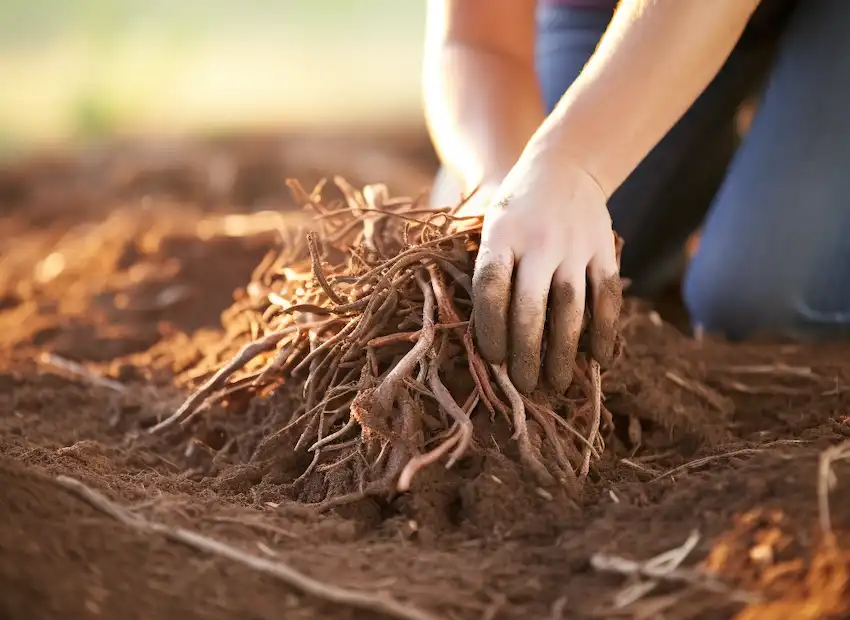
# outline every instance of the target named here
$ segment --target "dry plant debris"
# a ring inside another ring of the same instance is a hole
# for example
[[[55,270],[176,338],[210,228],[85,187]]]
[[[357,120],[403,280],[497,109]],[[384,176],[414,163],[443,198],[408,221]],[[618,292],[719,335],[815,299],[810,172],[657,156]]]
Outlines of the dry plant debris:
[[[734,590],[712,575],[698,569],[685,569],[680,567],[694,550],[700,539],[700,534],[694,530],[681,546],[662,553],[646,561],[640,562],[617,556],[598,553],[591,557],[591,565],[596,571],[619,574],[629,578],[630,583],[614,596],[613,610],[620,610],[632,605],[656,589],[661,582],[679,583],[704,592],[724,595],[731,600],[749,602],[758,598],[747,592]]]
[[[830,491],[838,482],[833,467],[850,456],[850,441],[845,441],[823,451],[820,455],[816,489],[820,531],[820,540],[815,540],[806,558],[799,553],[800,541],[792,532],[792,524],[783,511],[757,508],[737,518],[735,526],[718,541],[704,563],[706,570],[715,575],[732,574],[748,588],[762,592],[761,600],[750,603],[735,616],[736,620],[782,620],[789,618],[810,620],[845,617],[850,613],[850,552],[833,531],[829,500]]]
[[[507,425],[515,446],[499,445],[498,450],[513,451],[539,487],[574,496],[605,448],[602,429],[611,429],[612,417],[602,402],[601,370],[582,345],[577,359],[574,384],[565,396],[542,390],[526,395],[518,393],[504,368],[487,365],[476,349],[471,326],[471,277],[481,229],[481,217],[456,217],[458,205],[434,210],[408,198],[390,198],[384,185],[370,185],[359,191],[340,178],[334,179],[345,199],[327,203],[322,200],[323,183],[308,193],[295,181],[288,182],[295,199],[312,217],[311,230],[290,231],[281,251],[270,254],[256,269],[243,302],[230,310],[248,318],[252,339],[173,414],[152,429],[153,433],[189,423],[212,404],[243,390],[259,396],[298,386],[302,403],[256,451],[254,462],[270,460],[286,435],[305,465],[293,484],[303,484],[316,475],[324,477],[323,507],[337,506],[368,496],[409,490],[419,470],[441,461],[450,468],[471,451],[492,449],[492,425]]]

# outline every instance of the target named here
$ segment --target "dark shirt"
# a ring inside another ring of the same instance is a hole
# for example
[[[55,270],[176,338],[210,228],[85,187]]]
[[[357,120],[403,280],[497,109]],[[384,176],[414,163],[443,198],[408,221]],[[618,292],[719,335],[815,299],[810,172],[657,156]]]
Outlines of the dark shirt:
[[[750,39],[765,36],[775,39],[775,33],[783,28],[789,19],[794,7],[800,0],[762,0],[753,15],[744,33],[744,39]],[[538,0],[542,4],[576,8],[581,9],[592,9],[609,11],[613,14],[619,0]]]
[[[544,4],[562,5],[571,6],[578,8],[589,8],[610,10],[613,11],[617,4],[618,0],[539,0]]]

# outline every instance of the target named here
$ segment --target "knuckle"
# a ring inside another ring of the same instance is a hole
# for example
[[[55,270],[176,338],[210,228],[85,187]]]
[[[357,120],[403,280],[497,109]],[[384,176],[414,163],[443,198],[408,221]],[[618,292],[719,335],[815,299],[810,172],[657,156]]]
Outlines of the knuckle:
[[[482,235],[491,238],[494,236],[498,237],[504,234],[510,227],[510,222],[513,218],[505,211],[497,207],[493,207],[491,203],[484,221]]]

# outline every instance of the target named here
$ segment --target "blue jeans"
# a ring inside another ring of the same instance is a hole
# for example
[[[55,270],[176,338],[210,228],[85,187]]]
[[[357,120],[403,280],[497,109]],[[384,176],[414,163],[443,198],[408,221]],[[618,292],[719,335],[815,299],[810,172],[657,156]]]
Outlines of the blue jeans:
[[[625,238],[622,273],[632,280],[635,294],[651,294],[676,274],[670,272],[689,234],[703,225],[700,247],[685,275],[683,294],[694,324],[736,340],[764,333],[797,339],[837,338],[850,334],[850,36],[850,0],[803,0],[795,4],[765,0],[723,69],[685,115],[614,194],[609,203],[615,230]],[[547,107],[551,110],[591,56],[611,17],[612,12],[542,4],[538,7],[537,70]],[[740,144],[734,123],[738,105],[752,93],[760,93],[761,103],[749,132]]]

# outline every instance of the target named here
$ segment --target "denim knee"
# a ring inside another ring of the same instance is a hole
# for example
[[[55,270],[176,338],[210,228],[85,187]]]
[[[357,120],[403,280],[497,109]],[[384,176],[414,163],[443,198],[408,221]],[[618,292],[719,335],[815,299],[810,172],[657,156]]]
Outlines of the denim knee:
[[[792,278],[784,279],[782,270],[778,270],[770,276],[758,278],[753,271],[743,272],[731,266],[710,266],[696,261],[686,273],[683,294],[693,326],[702,328],[706,333],[721,335],[732,341],[748,339],[757,336],[775,337],[785,340],[814,342],[850,338],[850,309],[845,303],[843,307],[836,307],[841,300],[835,297],[836,288],[798,284],[803,281]],[[818,298],[833,297],[826,307],[814,300]],[[839,294],[847,289],[838,288]]]
[[[683,297],[691,318],[692,325],[699,327],[709,334],[720,334],[731,340],[743,340],[757,335],[766,334],[783,337],[794,337],[797,327],[795,319],[797,291],[782,280],[781,272],[771,277],[761,277],[752,269],[740,269],[734,264],[722,261],[722,257],[696,256],[686,273],[683,289]]]

